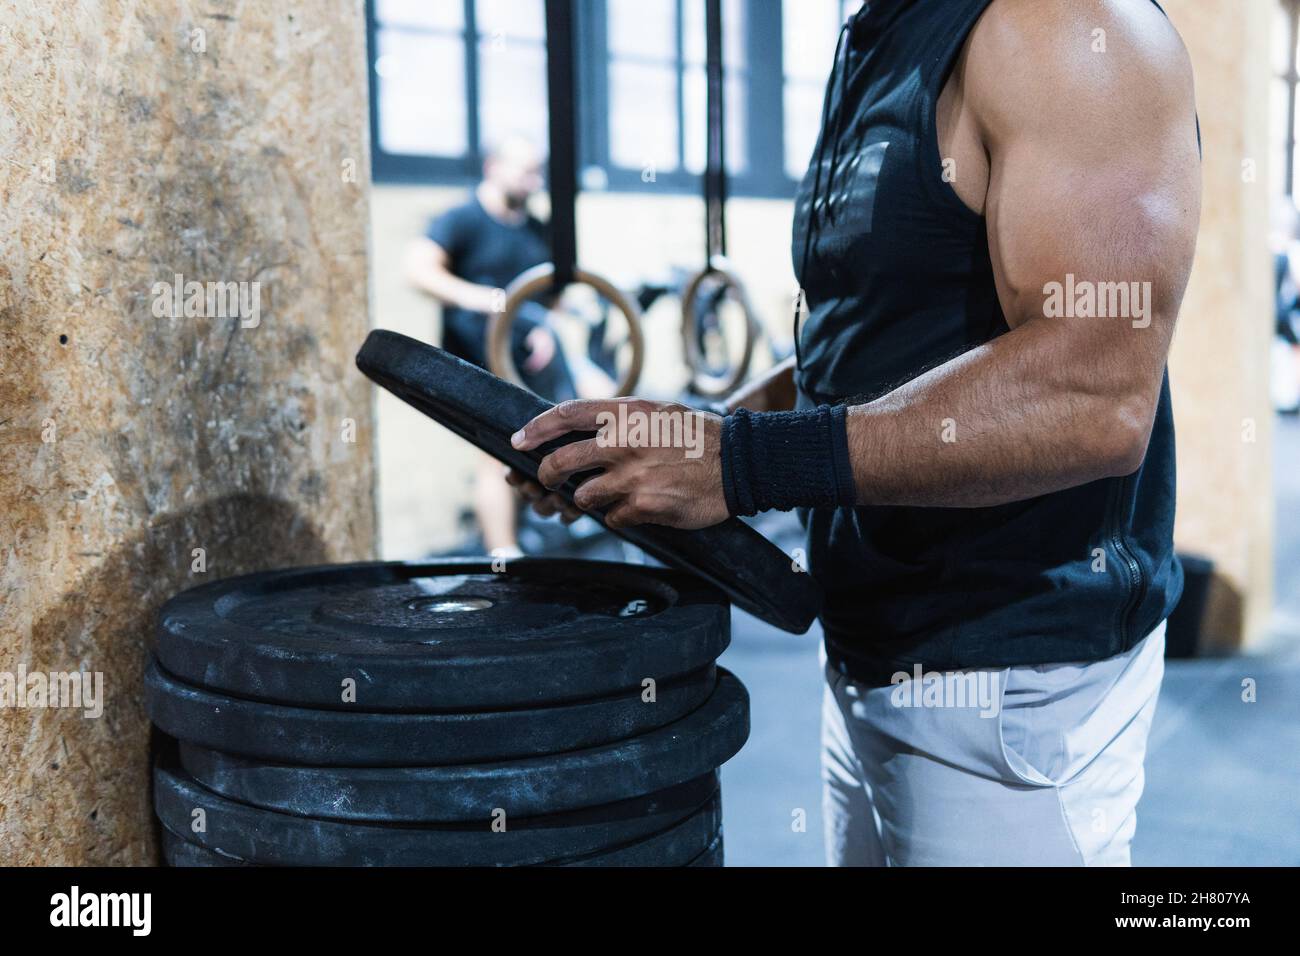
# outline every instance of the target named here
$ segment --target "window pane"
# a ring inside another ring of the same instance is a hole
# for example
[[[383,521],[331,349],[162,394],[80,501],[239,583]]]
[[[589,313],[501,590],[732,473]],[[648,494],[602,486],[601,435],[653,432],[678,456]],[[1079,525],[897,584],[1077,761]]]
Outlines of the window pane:
[[[1289,89],[1289,85],[1286,80],[1276,78],[1271,81],[1270,112],[1270,142],[1275,147],[1284,146],[1286,140],[1288,115],[1288,105],[1287,100]]]
[[[609,0],[607,9],[609,48],[612,56],[631,56],[661,60],[676,60],[676,0]]]
[[[375,0],[375,18],[378,23],[386,26],[401,25],[423,28],[455,31],[464,29],[464,9],[463,0]]]
[[[545,42],[545,21],[543,0],[476,0],[476,27],[483,36],[528,39]],[[435,0],[435,2],[451,2],[451,0]]]
[[[741,174],[748,170],[748,146],[746,134],[748,123],[748,105],[743,77],[737,76],[727,79],[725,93],[726,121],[725,125],[727,170],[734,174]]]
[[[684,61],[689,64],[703,64],[706,58],[706,28],[704,0],[685,0],[683,6],[682,41]],[[729,10],[723,9],[724,24],[724,45]]]
[[[1286,80],[1275,78],[1271,83],[1270,110],[1270,154],[1272,165],[1269,171],[1270,190],[1273,195],[1281,195],[1285,193],[1286,179],[1286,168],[1291,159],[1288,153],[1287,133],[1289,84]]]
[[[787,76],[820,81],[829,75],[840,28],[843,22],[839,14],[839,0],[800,0],[796,3],[788,2],[783,4],[783,46],[784,68]]]
[[[785,122],[785,166],[788,175],[797,180],[802,178],[810,163],[820,123],[824,86],[821,82],[798,81],[787,81],[784,96]]]
[[[618,166],[638,170],[651,163],[657,171],[671,171],[678,167],[678,148],[676,70],[670,66],[656,66],[626,62],[615,62],[610,65],[610,111],[611,161]]]
[[[1295,47],[1291,48],[1291,57],[1290,61],[1286,66],[1287,71],[1294,67],[1298,60],[1300,62],[1300,29],[1294,33]],[[1292,37],[1288,27],[1285,32],[1285,36]],[[1300,16],[1299,12],[1296,16]]]
[[[1293,144],[1287,144],[1286,148],[1291,149],[1288,158],[1292,166],[1292,179],[1293,193],[1296,184],[1300,182],[1300,153]],[[1295,114],[1300,125],[1300,87],[1291,90],[1291,96],[1296,98],[1296,107]],[[1283,174],[1282,192],[1285,192],[1285,179]],[[1297,131],[1293,129],[1292,133],[1293,139]],[[1281,168],[1285,171],[1285,163]]]
[[[1279,76],[1287,74],[1290,64],[1290,13],[1279,3],[1274,10],[1274,21],[1272,25],[1272,38],[1273,42],[1272,57],[1274,73]]]
[[[499,33],[495,39],[484,40],[479,47],[480,140],[483,147],[488,148],[507,134],[522,134],[544,151],[547,147],[547,121],[548,115],[545,50],[542,46],[519,41],[501,40]]]
[[[703,67],[687,67],[683,74],[685,157],[686,169],[695,175],[704,172],[707,159],[707,97],[706,74]],[[745,81],[742,76],[729,76],[725,82],[726,140],[726,165],[729,172],[736,175],[743,174],[747,169],[746,115],[747,110]]]
[[[441,36],[380,29],[376,37],[377,54],[375,68],[378,75],[379,145],[386,153],[435,156],[461,156],[468,150],[466,92],[464,86],[464,46],[460,36]]]
[[[703,67],[694,66],[685,68],[683,75],[683,101],[684,153],[686,170],[694,174],[702,172],[705,167],[707,156],[707,98],[706,75]]]

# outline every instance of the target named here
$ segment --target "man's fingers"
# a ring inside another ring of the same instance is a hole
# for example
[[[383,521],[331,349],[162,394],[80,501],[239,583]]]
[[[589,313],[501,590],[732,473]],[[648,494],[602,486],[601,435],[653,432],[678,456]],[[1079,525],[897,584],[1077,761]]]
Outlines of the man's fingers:
[[[623,498],[625,493],[612,476],[604,475],[591,478],[581,484],[574,495],[574,503],[584,512],[604,509]]]
[[[546,489],[536,482],[521,473],[511,470],[506,474],[506,480],[522,498],[531,502],[536,501],[547,495]]]
[[[645,517],[628,500],[623,500],[611,508],[604,516],[604,522],[608,528],[624,528],[645,523]]]
[[[556,514],[560,511],[562,503],[558,496],[552,495],[543,495],[532,501],[532,508],[539,515],[545,517],[550,517]]]
[[[571,443],[556,450],[544,458],[538,470],[538,482],[547,488],[554,489],[561,485],[574,474],[609,466],[612,462],[609,448],[601,448],[593,438],[585,441]]]
[[[511,437],[511,444],[518,450],[529,450],[570,432],[577,431],[596,431],[598,426],[598,417],[603,411],[617,415],[618,401],[606,400],[574,400],[563,402],[533,419]]]
[[[539,515],[547,517],[558,513],[565,525],[571,524],[583,516],[583,512],[560,495],[548,492],[546,489],[523,473],[508,467],[505,472],[505,479],[515,490],[518,495],[528,501]]]

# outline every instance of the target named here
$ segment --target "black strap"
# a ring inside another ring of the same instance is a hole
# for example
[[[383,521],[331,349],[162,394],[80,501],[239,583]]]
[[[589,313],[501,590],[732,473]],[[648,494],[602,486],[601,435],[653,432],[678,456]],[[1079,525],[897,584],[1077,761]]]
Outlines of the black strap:
[[[706,261],[711,261],[715,255],[726,255],[725,205],[727,197],[727,176],[725,160],[725,131],[722,0],[706,0],[706,50],[707,118],[708,123],[706,168],[703,179],[706,214]]]
[[[577,175],[577,102],[573,8],[572,0],[545,0],[549,125],[549,164],[552,259],[555,271],[554,288],[558,291],[573,281],[577,254],[576,219]]]

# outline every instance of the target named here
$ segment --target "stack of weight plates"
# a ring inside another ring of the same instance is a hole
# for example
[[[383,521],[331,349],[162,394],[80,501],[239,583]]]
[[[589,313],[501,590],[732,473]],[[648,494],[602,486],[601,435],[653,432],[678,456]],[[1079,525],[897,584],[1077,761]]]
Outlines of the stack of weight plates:
[[[713,663],[730,640],[727,597],[692,575],[634,565],[524,558],[504,562],[481,559],[424,564],[371,563],[275,571],[212,583],[174,597],[161,612],[156,653],[145,678],[150,719],[176,743],[159,748],[154,770],[154,800],[168,862],[177,866],[312,865],[483,866],[516,865],[719,866],[723,863],[719,766],[738,751],[748,735],[748,697],[739,680]]]

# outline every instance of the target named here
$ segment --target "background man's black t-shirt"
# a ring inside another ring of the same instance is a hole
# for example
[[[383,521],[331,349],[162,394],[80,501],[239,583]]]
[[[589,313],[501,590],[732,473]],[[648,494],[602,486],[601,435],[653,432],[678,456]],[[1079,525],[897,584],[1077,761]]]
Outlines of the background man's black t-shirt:
[[[448,253],[451,273],[467,281],[491,287],[504,288],[521,273],[550,259],[546,227],[531,215],[517,225],[507,224],[492,217],[475,197],[464,204],[447,211],[431,221],[424,235]],[[446,305],[443,310],[443,348],[480,366],[486,366],[486,322],[484,314]],[[522,315],[516,323],[516,333],[521,332],[526,320]]]

